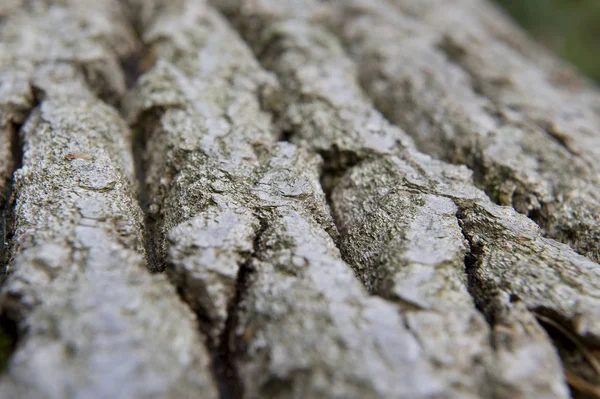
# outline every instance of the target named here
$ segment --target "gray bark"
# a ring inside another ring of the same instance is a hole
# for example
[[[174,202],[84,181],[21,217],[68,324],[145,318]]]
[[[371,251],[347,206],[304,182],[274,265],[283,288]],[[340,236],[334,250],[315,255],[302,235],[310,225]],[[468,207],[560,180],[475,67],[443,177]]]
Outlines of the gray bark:
[[[400,0],[238,0],[16,1],[0,6],[0,125],[0,199],[10,236],[0,300],[0,319],[15,324],[17,338],[0,386],[7,397],[124,397],[563,398],[591,391],[600,378],[584,357],[600,344],[600,305],[598,155],[599,94],[582,78],[532,42],[486,2],[470,0],[412,2]],[[15,142],[22,141],[23,164],[15,172]]]
[[[117,3],[106,2],[92,10],[78,1],[65,6],[41,7],[26,13],[16,12],[3,27],[3,73],[12,77],[13,91],[2,98],[3,121],[15,116],[14,109],[29,114],[20,133],[24,145],[23,166],[14,174],[15,220],[10,259],[1,293],[2,312],[17,323],[22,336],[0,383],[3,397],[59,398],[72,397],[187,397],[190,391],[202,392],[204,397],[217,397],[209,365],[210,359],[192,314],[178,298],[174,289],[163,276],[151,276],[144,266],[144,248],[142,244],[142,215],[134,194],[134,173],[130,147],[130,130],[114,109],[99,100],[94,92],[105,94],[110,98],[124,91],[123,76],[113,50],[132,42],[129,27],[115,14]]]
[[[386,116],[406,129],[424,152],[451,162],[468,165],[475,173],[475,182],[498,204],[511,206],[538,222],[547,236],[570,245],[580,253],[595,261],[599,260],[600,199],[598,191],[598,115],[588,106],[571,100],[549,82],[542,70],[505,44],[478,32],[475,25],[451,21],[455,29],[444,29],[444,21],[437,23],[447,13],[435,11],[436,19],[421,11],[431,26],[397,11],[403,8],[416,8],[410,1],[360,1],[334,2],[327,23],[341,36],[357,63],[362,84]],[[374,58],[379,62],[358,62]]]

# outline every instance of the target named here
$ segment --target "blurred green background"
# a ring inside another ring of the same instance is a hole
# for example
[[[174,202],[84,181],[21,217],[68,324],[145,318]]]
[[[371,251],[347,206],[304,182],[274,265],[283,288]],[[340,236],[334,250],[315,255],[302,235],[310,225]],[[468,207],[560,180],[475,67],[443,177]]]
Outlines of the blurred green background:
[[[575,65],[587,75],[600,82],[600,0],[496,0],[514,19],[531,32],[537,40]]]

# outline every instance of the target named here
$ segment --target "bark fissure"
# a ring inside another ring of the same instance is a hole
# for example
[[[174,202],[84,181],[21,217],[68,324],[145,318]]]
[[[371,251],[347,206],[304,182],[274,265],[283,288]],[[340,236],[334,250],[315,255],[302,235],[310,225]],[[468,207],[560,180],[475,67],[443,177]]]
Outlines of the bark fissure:
[[[17,324],[6,315],[0,315],[0,376],[8,366],[11,357],[19,341],[19,334]]]
[[[244,387],[238,371],[235,365],[235,354],[240,348],[234,347],[237,343],[234,339],[238,325],[238,313],[241,311],[240,306],[244,298],[245,293],[249,288],[254,268],[253,262],[260,257],[261,247],[261,241],[265,232],[268,227],[268,220],[262,217],[259,211],[256,216],[260,224],[259,230],[254,235],[252,252],[246,260],[240,266],[236,282],[236,293],[228,305],[227,320],[226,318],[225,327],[221,335],[220,342],[213,359],[213,366],[221,392],[221,399],[239,398],[244,397]]]
[[[512,316],[505,312],[514,304],[521,305],[521,298],[516,294],[509,291],[507,301],[499,300],[500,292],[496,289],[486,288],[484,283],[476,276],[477,270],[485,267],[485,249],[484,244],[477,242],[472,233],[464,230],[464,209],[459,209],[457,215],[464,238],[468,241],[470,249],[465,259],[465,268],[469,281],[469,290],[478,308],[485,317],[490,327],[490,341],[497,355],[504,348],[506,337],[502,335],[503,323]],[[580,341],[575,332],[569,332],[571,322],[555,310],[543,307],[528,306],[523,310],[528,313],[529,323],[535,323],[535,327],[541,327],[547,334],[546,341],[551,343],[562,364],[561,370],[565,372],[565,380],[573,389],[573,377],[569,378],[569,373],[579,379],[585,380],[585,372],[581,372],[582,363],[580,359],[568,359],[565,353],[565,348],[572,347],[574,342],[577,350],[588,351]],[[458,203],[459,208],[465,204]],[[500,333],[494,331],[500,328]],[[565,338],[571,341],[566,343]]]
[[[142,18],[142,5],[133,1],[122,3],[134,38],[133,49],[124,57],[120,58],[120,65],[124,77],[126,92],[118,102],[118,111],[125,121],[129,122],[129,126],[132,132],[131,143],[136,182],[136,196],[144,217],[144,226],[142,232],[147,268],[151,273],[159,273],[165,271],[165,258],[157,248],[157,237],[160,233],[157,226],[158,222],[152,218],[150,210],[150,201],[146,181],[149,166],[145,156],[148,141],[150,137],[151,126],[159,122],[164,109],[159,106],[147,110],[133,121],[130,108],[135,94],[134,89],[142,75],[153,66],[156,60],[151,57],[151,48],[143,41],[144,25]]]
[[[476,265],[478,254],[481,250],[469,237],[463,230],[460,215],[461,212],[460,205],[454,202],[458,209],[456,214],[456,218],[462,235],[467,243],[467,250],[464,257],[464,270],[467,277],[467,290],[473,300],[474,305],[476,309],[482,316],[489,328],[489,337],[488,335],[489,344],[493,351],[495,356],[497,356],[497,343],[494,334],[494,320],[490,312],[486,312],[486,306],[476,294],[476,288],[477,283],[472,272],[472,268]],[[490,368],[486,369],[485,377],[493,392],[492,397],[501,396],[494,392],[495,386],[498,382],[494,375],[494,371]]]
[[[131,15],[128,19],[135,38],[135,42],[133,50],[125,57],[122,57],[120,61],[122,71],[124,76],[125,86],[128,91],[133,89],[137,83],[139,78],[145,71],[151,67],[154,61],[150,56],[148,49],[144,44],[143,37],[143,26],[138,13],[136,13],[132,10],[127,10]],[[121,111],[123,111],[123,98],[119,103]]]
[[[565,379],[573,392],[582,395],[588,394],[598,398],[598,387],[600,383],[600,363],[596,356],[596,352],[585,345],[577,336],[569,322],[564,319],[550,310],[541,308],[543,309],[531,309],[538,322],[546,331],[557,351],[561,359],[565,375]]]
[[[146,111],[131,127],[133,134],[133,140],[132,147],[136,177],[138,185],[137,190],[138,201],[144,215],[144,222],[143,237],[146,254],[147,265],[149,270],[153,273],[160,273],[165,271],[166,254],[161,248],[161,243],[165,241],[164,235],[160,227],[162,223],[162,218],[150,209],[151,202],[147,186],[148,168],[149,164],[146,155],[147,143],[151,136],[152,126],[160,122],[160,116],[164,111],[158,107]]]
[[[9,155],[8,163],[7,178],[0,190],[0,289],[2,288],[10,272],[9,267],[11,260],[12,253],[11,249],[14,232],[15,214],[15,196],[13,190],[16,171],[22,167],[23,161],[23,145],[20,133],[22,126],[26,123],[33,111],[40,105],[39,97],[34,95],[33,102],[27,111],[23,112],[23,116],[18,123],[8,121],[4,134],[9,136],[7,142],[10,147],[10,154],[2,154]],[[17,317],[6,310],[3,303],[0,307],[0,373],[7,367],[10,359],[19,341],[21,334],[19,330]],[[6,135],[1,139],[7,139]]]
[[[243,397],[243,384],[235,365],[231,346],[230,337],[234,334],[237,327],[236,322],[236,313],[241,302],[252,271],[251,264],[254,254],[247,261],[240,265],[236,283],[236,292],[228,306],[227,318],[225,322],[225,327],[220,338],[220,343],[218,347],[213,349],[213,358],[212,365],[220,392],[221,399],[239,398]]]
[[[10,261],[11,253],[11,247],[10,242],[12,238],[14,230],[15,207],[13,187],[15,182],[15,172],[22,167],[23,161],[23,144],[21,134],[21,129],[34,111],[40,105],[43,95],[40,90],[31,85],[30,88],[32,97],[27,109],[21,109],[16,113],[19,115],[16,119],[14,115],[9,120],[5,121],[5,125],[0,127],[3,130],[1,139],[4,141],[4,147],[0,147],[1,156],[5,157],[0,166],[0,199],[0,287],[1,287],[8,272],[7,268]]]
[[[10,123],[5,134],[11,135],[9,140],[11,152],[10,169],[10,178],[0,192],[0,260],[0,289],[5,281],[11,256],[10,245],[14,229],[14,198],[12,190],[14,179],[14,173],[22,164],[22,145],[19,139],[19,132],[22,125],[18,124]],[[19,333],[16,321],[11,318],[3,309],[0,313],[0,373],[2,373],[6,368],[19,340]]]
[[[479,289],[479,285],[473,273],[473,268],[477,267],[478,259],[481,255],[482,250],[481,245],[474,242],[464,230],[462,224],[460,203],[454,202],[458,209],[456,213],[456,217],[461,233],[467,244],[467,250],[464,257],[464,270],[467,277],[467,289],[471,297],[476,308],[482,315],[487,322],[490,328],[490,342],[494,348],[493,334],[492,333],[494,325],[493,316],[487,311],[488,305],[478,291]]]
[[[15,171],[21,167],[22,163],[22,145],[19,139],[19,132],[22,125],[18,124],[10,123],[7,129],[7,135],[9,136],[10,156],[7,179],[0,191],[0,263],[0,271],[1,275],[0,282],[0,287],[3,282],[4,278],[10,258],[10,241],[12,237],[14,218],[14,200],[12,190]]]
[[[340,237],[339,233],[340,229],[339,223],[333,212],[333,203],[331,198],[334,187],[343,176],[352,168],[356,166],[366,158],[358,156],[355,152],[350,151],[345,153],[334,148],[332,151],[318,151],[323,160],[323,164],[320,170],[320,174],[319,181],[322,189],[325,195],[325,200],[333,221],[336,231],[334,232],[327,230],[334,242],[336,246],[340,251],[342,257],[346,262],[345,253],[340,244]]]
[[[333,150],[325,150],[317,151],[324,161],[320,178],[321,186],[326,196],[328,204],[330,203],[331,192],[340,179],[351,169],[363,161],[368,156],[362,156],[353,151],[345,151],[337,149],[334,145]]]

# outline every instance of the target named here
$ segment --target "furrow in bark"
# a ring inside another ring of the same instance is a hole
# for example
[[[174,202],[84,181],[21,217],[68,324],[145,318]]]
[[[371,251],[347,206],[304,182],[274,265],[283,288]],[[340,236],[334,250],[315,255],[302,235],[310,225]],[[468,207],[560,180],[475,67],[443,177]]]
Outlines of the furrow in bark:
[[[594,118],[588,111],[583,119],[574,118],[578,107],[567,106],[564,113],[556,104],[569,104],[569,99],[550,87],[536,69],[530,66],[515,52],[500,43],[482,46],[481,51],[470,51],[471,41],[456,36],[452,40],[381,0],[369,1],[363,0],[341,1],[333,0],[328,3],[327,17],[321,20],[341,37],[359,68],[362,85],[385,115],[408,131],[422,151],[445,160],[470,166],[474,169],[477,184],[497,203],[511,206],[539,223],[547,236],[568,244],[580,253],[595,261],[599,259],[598,235],[600,231],[600,199],[597,192],[598,171],[595,165],[597,136],[591,128]],[[467,66],[472,75],[483,77],[473,81],[462,67]],[[532,97],[525,93],[531,88],[537,90],[538,96]],[[508,68],[513,77],[509,79],[503,71]]]
[[[158,264],[164,264],[171,279],[194,310],[200,314],[204,330],[210,338],[212,347],[217,347],[227,318],[227,307],[236,293],[236,279],[240,266],[252,251],[252,242],[259,225],[252,211],[253,198],[248,188],[259,166],[275,147],[277,135],[271,123],[271,115],[262,109],[273,103],[278,90],[275,78],[262,70],[247,47],[221,17],[201,1],[156,2],[159,12],[142,27],[142,40],[155,59],[154,65],[140,78],[128,105],[131,120],[146,144],[143,156],[146,172],[145,182],[152,236]]]
[[[60,398],[74,396],[180,397],[203,391],[205,397],[215,397],[216,393],[209,366],[209,357],[195,325],[195,319],[165,278],[148,274],[143,260],[142,215],[134,195],[135,179],[130,147],[131,133],[116,111],[97,97],[117,104],[125,88],[120,60],[128,55],[134,40],[118,2],[77,1],[57,3],[43,1],[14,9],[2,26],[0,66],[3,82],[0,98],[1,121],[13,120],[35,106],[35,98],[40,100],[21,130],[23,145],[23,164],[14,176],[15,222],[7,279],[0,292],[3,318],[14,324],[20,336],[18,346],[0,380],[0,388],[6,397],[31,397]]]
[[[11,33],[10,26],[4,30],[5,21],[18,10],[18,4],[9,3],[0,8],[0,49],[5,50],[4,57],[0,56],[0,77],[4,79],[4,83],[0,85],[0,246],[0,289],[5,282],[11,255],[9,244],[12,239],[14,228],[14,198],[12,189],[14,172],[22,166],[22,145],[19,135],[22,126],[32,112],[39,104],[33,92],[26,83],[22,82],[14,84],[9,80],[12,76],[9,57],[10,50],[6,44],[6,35]],[[10,319],[6,314],[0,313],[0,372],[4,371],[19,339],[18,329],[15,321]]]
[[[149,196],[146,184],[147,170],[147,166],[144,157],[146,146],[145,138],[136,126],[132,126],[132,149],[135,172],[137,187],[137,199],[144,216],[143,236],[146,262],[147,268],[153,273],[164,271],[164,260],[157,253],[156,236],[157,238],[156,224],[150,216]]]
[[[135,38],[135,42],[128,54],[121,58],[121,66],[127,91],[119,103],[119,109],[121,116],[127,119],[131,101],[129,97],[133,95],[135,87],[141,75],[154,65],[155,59],[154,54],[142,39],[144,24],[147,18],[154,16],[156,3],[152,1],[140,2],[136,0],[125,0],[121,2],[123,12],[130,25],[132,34]],[[143,237],[147,268],[153,273],[164,272],[164,259],[158,255],[154,240],[156,236],[156,225],[150,217],[149,202],[149,196],[146,185],[147,167],[144,157],[146,149],[146,138],[137,125],[130,126],[132,133],[132,150],[136,180],[136,189],[138,202],[144,215]]]
[[[14,182],[13,178],[15,171],[22,166],[22,145],[19,133],[24,122],[28,119],[29,115],[39,104],[34,100],[29,111],[17,110],[7,103],[0,103],[0,116],[4,119],[0,123],[0,225],[0,290],[7,278],[12,252],[9,247],[14,234],[15,212],[15,207],[13,191]],[[0,372],[4,371],[12,354],[15,349],[19,339],[19,332],[15,321],[0,310]]]
[[[249,288],[254,264],[259,255],[260,245],[264,233],[268,227],[266,219],[261,219],[260,215],[256,215],[261,225],[253,240],[253,248],[252,253],[244,263],[239,267],[236,285],[236,293],[228,306],[227,318],[224,329],[221,335],[217,356],[214,363],[215,371],[218,378],[222,398],[239,398],[244,397],[244,384],[239,375],[234,359],[234,354],[236,346],[235,337],[235,333],[239,320],[240,305],[245,298],[245,294]]]
[[[0,122],[0,241],[0,287],[4,280],[4,273],[9,261],[9,252],[8,243],[12,236],[14,217],[14,210],[12,194],[12,177],[15,170],[21,166],[22,156],[21,145],[19,141],[19,131],[22,125],[12,121],[12,117],[6,109],[0,112],[7,120]]]
[[[362,161],[334,180],[331,201],[340,236],[342,252],[369,290],[399,303],[417,326],[420,317],[424,327],[435,315],[442,320],[449,310],[479,322],[456,322],[457,315],[448,318],[456,323],[442,328],[423,328],[419,337],[438,346],[429,353],[447,353],[441,349],[460,347],[460,354],[449,355],[451,371],[461,370],[471,378],[460,378],[472,386],[460,388],[477,392],[489,377],[493,394],[501,397],[568,396],[560,362],[547,336],[527,309],[551,308],[569,323],[579,323],[584,317],[589,328],[598,312],[598,291],[593,263],[582,258],[566,247],[541,237],[536,226],[524,217],[489,202],[485,194],[472,186],[470,173],[466,169],[439,162],[417,152],[409,145],[375,149],[367,141],[376,139],[368,127],[376,126],[379,137],[398,136],[399,130],[387,124],[360,92],[352,69],[335,40],[305,20],[321,20],[323,14],[318,4],[293,2],[273,4],[265,0],[250,3],[231,1],[221,7],[240,28],[266,66],[277,73],[283,85],[284,108],[281,114],[283,123],[290,132],[290,140],[314,151],[342,150],[346,158],[359,157]],[[461,219],[461,228],[454,214],[483,212],[482,208],[494,213],[484,221],[491,225],[500,224],[505,242],[492,229],[480,231],[488,241],[513,246],[512,240],[519,241],[522,229],[532,236],[537,249],[525,246],[512,258],[495,258],[473,269],[481,273],[489,273],[488,280],[506,285],[485,296],[483,280],[474,278],[477,303],[485,309],[492,326],[493,354],[486,344],[487,333],[467,291],[463,259],[467,246],[462,237],[474,231]],[[456,326],[456,337],[470,336],[461,327],[472,333],[480,331],[480,340],[473,338],[471,349],[479,350],[480,363],[459,361],[478,358],[448,337],[430,336],[430,331],[451,331]],[[558,290],[570,297],[572,302],[588,303],[583,310],[566,307],[562,298],[549,296],[544,306],[536,302],[542,299],[535,294],[540,283],[547,289],[559,284]],[[537,279],[535,270],[549,260],[539,261],[535,255],[541,252],[547,253],[556,279]],[[581,329],[577,334],[588,337],[588,345],[595,345],[597,335]],[[525,261],[529,268],[519,273],[517,258]],[[569,290],[588,280],[592,281],[588,288]],[[570,274],[575,275],[586,275],[573,284]],[[522,357],[531,354],[530,362],[522,363]],[[344,134],[351,138],[344,142]],[[451,380],[452,372],[445,376]]]
[[[0,290],[6,279],[6,272],[10,259],[9,241],[12,239],[14,227],[14,203],[12,194],[13,176],[15,170],[21,166],[22,160],[21,144],[19,142],[19,135],[20,125],[12,121],[13,116],[3,109],[0,113],[6,120],[0,122],[0,242]],[[5,315],[0,313],[0,372],[4,371],[17,344],[19,336],[15,322]]]

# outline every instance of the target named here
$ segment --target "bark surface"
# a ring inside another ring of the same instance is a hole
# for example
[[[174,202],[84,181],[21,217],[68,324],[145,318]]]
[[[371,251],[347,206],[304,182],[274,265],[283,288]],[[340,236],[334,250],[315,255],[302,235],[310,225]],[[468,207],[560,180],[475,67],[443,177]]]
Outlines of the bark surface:
[[[600,347],[599,190],[600,94],[583,78],[532,42],[491,5],[480,0],[290,0],[12,1],[0,5],[0,206],[2,213],[4,279],[0,288],[0,363],[6,358],[0,389],[8,398],[174,397],[494,398],[549,398],[594,397],[600,377],[594,350]]]
[[[30,10],[20,7],[3,25],[2,72],[7,88],[0,100],[2,119],[24,124],[20,131],[23,147],[23,164],[14,174],[14,227],[6,275],[1,292],[2,314],[15,323],[19,334],[15,351],[0,382],[3,397],[59,398],[74,397],[187,397],[190,391],[200,392],[203,397],[217,397],[209,365],[210,360],[195,319],[164,276],[151,276],[145,268],[142,240],[142,215],[134,193],[135,182],[129,128],[114,109],[99,99],[99,95],[113,101],[124,92],[124,81],[118,58],[126,55],[134,40],[128,25],[118,14],[119,3],[75,1],[64,5],[36,3]]]
[[[476,184],[487,192],[492,200],[501,205],[508,205],[529,216],[543,228],[545,235],[572,246],[577,251],[595,261],[599,260],[600,202],[598,191],[598,115],[581,101],[572,101],[548,79],[544,71],[505,43],[497,40],[476,25],[460,21],[466,16],[457,5],[429,4],[429,9],[420,3],[396,0],[354,1],[333,1],[326,23],[339,34],[357,64],[362,85],[385,115],[408,131],[422,151],[450,162],[464,164],[473,169]],[[421,17],[423,21],[398,11],[406,9]]]

